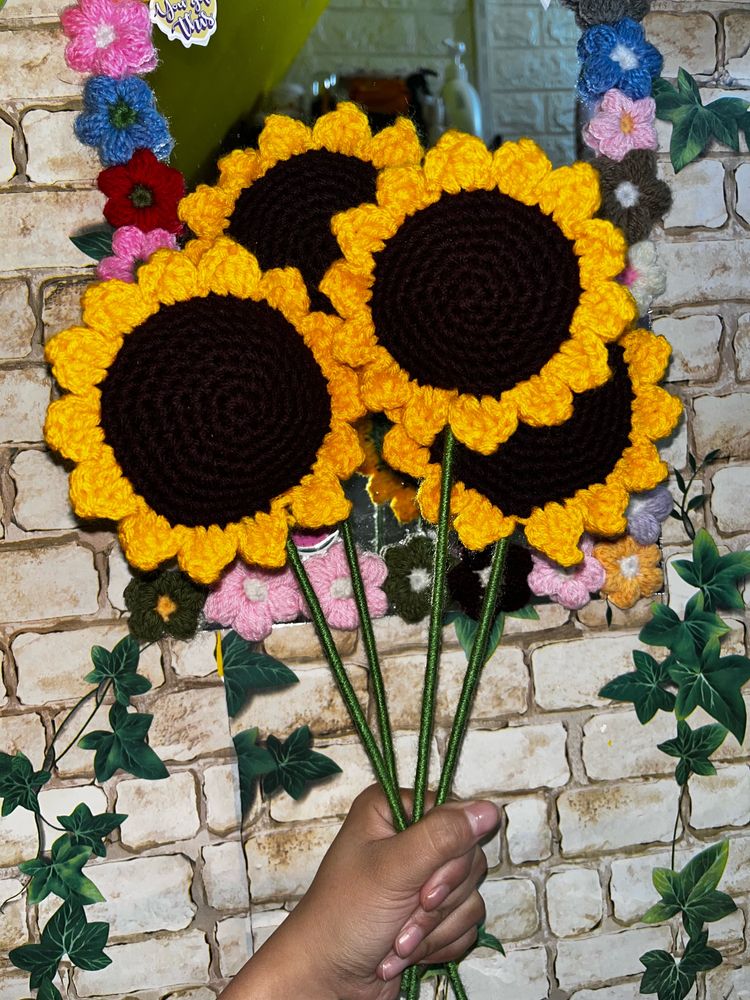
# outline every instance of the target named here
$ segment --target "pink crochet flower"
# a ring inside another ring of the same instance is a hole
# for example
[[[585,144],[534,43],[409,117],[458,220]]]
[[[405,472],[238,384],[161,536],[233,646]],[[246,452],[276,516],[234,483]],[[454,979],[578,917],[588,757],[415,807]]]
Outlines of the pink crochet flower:
[[[632,100],[619,90],[613,88],[605,94],[595,114],[584,128],[583,137],[587,145],[597,153],[615,161],[621,161],[630,150],[637,149],[656,149],[658,145],[655,123],[655,102],[653,98],[647,97],[637,100]]]
[[[358,624],[358,615],[352,589],[350,574],[343,543],[336,543],[325,552],[311,557],[304,562],[306,569],[327,621],[333,627],[343,629],[355,629]],[[359,552],[359,562],[368,608],[372,617],[381,617],[386,613],[388,602],[382,587],[387,575],[387,568],[383,559],[374,553]]]
[[[136,226],[123,226],[116,230],[112,239],[113,255],[102,259],[96,269],[97,276],[103,280],[114,278],[127,282],[134,282],[137,266],[147,260],[157,249],[164,248],[177,249],[176,237],[164,229],[155,229],[145,233]]]
[[[606,574],[603,565],[592,555],[593,547],[593,540],[585,535],[580,544],[585,557],[582,562],[571,568],[562,567],[541,554],[532,553],[533,568],[528,578],[528,583],[532,593],[538,596],[547,596],[553,601],[571,610],[576,610],[586,605],[591,599],[591,594],[599,590],[604,583]]]
[[[206,620],[234,629],[239,635],[250,641],[260,641],[270,634],[274,623],[292,621],[299,616],[302,610],[301,596],[290,569],[272,571],[252,568],[238,560],[213,589],[205,603],[203,611]]]
[[[78,72],[119,78],[129,75],[148,73],[157,66],[156,52],[151,40],[151,25],[148,5],[139,0],[80,0],[76,4],[62,11],[60,18],[64,33],[70,40],[66,46],[65,55],[67,64]]]

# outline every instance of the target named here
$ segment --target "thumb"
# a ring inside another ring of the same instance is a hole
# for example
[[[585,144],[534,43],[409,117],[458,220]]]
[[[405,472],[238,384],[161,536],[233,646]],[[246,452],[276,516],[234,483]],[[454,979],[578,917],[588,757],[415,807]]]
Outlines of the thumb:
[[[437,869],[450,860],[463,856],[499,825],[499,814],[495,805],[488,801],[478,801],[449,803],[431,810],[417,823],[389,840],[390,862],[398,873],[399,884],[417,891]]]

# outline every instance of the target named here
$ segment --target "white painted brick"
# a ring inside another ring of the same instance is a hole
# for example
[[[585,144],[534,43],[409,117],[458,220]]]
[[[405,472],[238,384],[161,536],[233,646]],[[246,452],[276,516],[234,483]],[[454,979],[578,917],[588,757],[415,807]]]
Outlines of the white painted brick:
[[[744,85],[750,84],[750,18],[746,12],[732,12],[727,14],[724,20],[724,27],[726,38],[726,68],[731,77],[738,83]]]
[[[245,849],[252,902],[283,899],[294,896],[300,896],[307,890],[327,850],[339,829],[340,823],[335,822],[311,826],[297,825],[256,832],[246,840]]]
[[[467,797],[486,792],[530,790],[541,787],[558,787],[568,782],[570,774],[565,751],[566,732],[561,724],[515,727],[493,732],[474,730],[467,733],[455,775],[454,790],[459,797]]]
[[[206,812],[208,828],[216,834],[224,835],[238,828],[241,820],[240,807],[239,781],[236,763],[208,767],[204,772],[204,794],[206,802]]]
[[[543,15],[544,43],[562,46],[570,50],[574,50],[580,35],[580,31],[576,24],[572,11],[553,4]]]
[[[264,641],[264,649],[271,655],[285,663],[295,660],[322,660],[322,650],[312,623],[297,623],[288,625],[284,624],[275,626],[271,634]],[[355,650],[357,643],[357,631],[348,631],[332,630],[337,648],[342,657],[350,656]],[[396,619],[397,624],[402,624]]]
[[[488,949],[478,949],[461,963],[461,978],[467,994],[474,1000],[495,1000],[499,997],[511,997],[515,1000],[537,1000],[548,996],[549,986],[546,951],[542,946],[528,949],[508,950],[506,958]]]
[[[93,669],[90,653],[92,646],[99,645],[111,650],[128,632],[124,625],[108,624],[92,626],[67,632],[23,633],[15,639],[12,646],[19,673],[18,697],[25,704],[41,704],[77,699],[91,690],[92,686],[84,681],[84,677]],[[153,646],[141,655],[139,669],[155,686],[164,682],[158,647]]]
[[[24,359],[30,352],[36,324],[29,300],[29,290],[25,282],[16,280],[0,281],[0,359]]]
[[[750,393],[736,392],[725,396],[699,396],[694,401],[694,418],[693,425],[697,454],[702,456],[715,449],[720,449],[723,455],[738,458],[750,458]]]
[[[547,130],[561,133],[569,140],[575,130],[575,118],[576,100],[574,92],[561,91],[545,94]]]
[[[725,534],[729,534],[746,531],[750,522],[750,465],[732,465],[716,472],[712,478],[711,509],[720,531]]]
[[[745,221],[750,222],[750,164],[744,163],[737,167],[735,174],[735,179],[737,195],[737,210],[740,215]]]
[[[730,964],[724,964],[707,975],[706,980],[706,1000],[750,1000],[750,965],[745,962],[738,968]]]
[[[690,824],[699,829],[717,828],[732,826],[744,826],[750,823],[750,769],[746,764],[717,768],[717,774],[709,777],[692,776],[689,787],[692,806]]]
[[[750,380],[750,313],[743,313],[738,319],[738,323],[733,345],[736,358],[737,368],[737,375],[740,380]],[[747,178],[750,182],[750,173]]]
[[[652,883],[652,870],[658,867],[671,867],[671,852],[667,850],[646,855],[612,860],[610,889],[616,920],[626,923],[632,923],[639,920],[648,909],[660,898]],[[681,848],[676,853],[675,865],[677,869],[682,868],[701,848],[687,849]]]
[[[688,440],[686,415],[683,411],[677,427],[670,436],[659,442],[658,447],[659,455],[669,468],[683,469],[687,462]]]
[[[0,101],[31,99],[37,101],[47,98],[65,98],[78,97],[81,91],[82,76],[67,67],[64,57],[64,39],[60,27],[44,27],[36,30],[24,29],[14,29],[11,39],[5,31],[0,31],[0,48],[3,52],[3,75],[0,81]]]
[[[526,48],[539,45],[541,32],[542,10],[531,7],[519,8],[510,8],[493,4],[488,9],[488,20],[490,31],[488,43],[494,49],[517,48]]]
[[[0,882],[0,949],[10,949],[28,941],[28,933],[25,918],[25,908],[23,896],[11,902],[7,902],[22,890],[22,883],[14,878],[2,878]]]
[[[218,923],[216,929],[216,936],[219,949],[219,961],[222,975],[227,977],[236,975],[253,954],[253,936],[249,917],[241,917],[237,916],[226,919]]]
[[[186,991],[180,990],[176,992],[170,990],[170,992],[162,995],[164,1000],[216,1000],[216,993],[204,987],[187,990]]]
[[[682,10],[673,14],[669,13],[653,12],[643,19],[647,40],[657,47],[664,57],[664,67],[661,74],[665,77],[675,78],[680,66],[684,67],[693,75],[708,75],[713,73],[716,66],[715,41],[716,35],[716,24],[713,18],[704,13],[694,13]]]
[[[27,145],[28,156],[26,172],[29,180],[37,183],[50,184],[73,181],[94,182],[102,168],[96,150],[79,142],[73,131],[73,124],[78,112],[35,109],[26,113],[22,119],[22,126]]]
[[[659,175],[669,186],[672,193],[673,203],[670,210],[664,217],[664,225],[667,229],[689,227],[719,228],[726,222],[728,217],[724,194],[724,169],[721,160],[702,159],[693,162],[676,174],[670,163],[664,161],[659,164]]]
[[[14,519],[20,528],[27,531],[41,531],[76,527],[78,523],[68,500],[68,475],[61,462],[47,451],[27,450],[18,453],[11,466],[11,473],[16,485],[16,496],[14,504]]]
[[[38,715],[31,713],[16,715],[2,714],[2,733],[0,737],[0,751],[10,754],[22,752],[30,759],[35,768],[40,770],[45,752],[45,733],[43,723]]]
[[[713,946],[727,951],[744,950],[744,942],[745,918],[742,909],[738,909],[721,920],[714,922],[710,925],[710,936]]]
[[[117,787],[116,811],[126,813],[128,817],[121,830],[121,839],[124,846],[135,850],[192,838],[201,829],[197,805],[195,780],[191,772],[178,772],[156,781],[137,779],[120,781]]]
[[[57,18],[62,10],[68,5],[66,0],[15,0],[13,10],[13,18]]]
[[[643,967],[638,958],[647,951],[657,949],[669,949],[671,945],[671,931],[666,927],[628,929],[614,934],[605,934],[573,940],[561,940],[558,945],[555,968],[560,988],[569,989],[589,985],[597,985],[604,981],[642,973]]]
[[[603,912],[601,889],[598,872],[594,869],[578,868],[553,873],[549,876],[546,886],[547,911],[551,930],[557,937],[569,937],[591,930],[600,922]]]
[[[667,283],[665,292],[654,301],[655,308],[661,308],[675,305],[713,301],[719,302],[735,299],[738,289],[743,288],[750,264],[750,240],[736,239],[708,241],[693,240],[689,242],[671,243],[665,242],[659,243],[659,255],[666,269]]]
[[[42,313],[45,341],[49,339],[54,335],[71,326],[80,324],[82,316],[81,307],[81,297],[91,281],[72,280],[52,281],[43,286],[43,306]]]
[[[33,814],[19,807],[6,817],[0,817],[0,866],[4,867],[17,866],[21,861],[30,859],[36,853],[37,834]]]
[[[28,368],[26,369],[0,371],[0,443],[37,442],[43,440],[43,424],[50,397],[51,380],[43,368]]]
[[[172,645],[172,664],[176,674],[185,677],[205,677],[217,671],[215,655],[217,633],[212,631],[203,631],[198,633],[188,641],[174,641]]]
[[[602,989],[576,991],[571,997],[571,1000],[641,1000],[642,996],[640,992],[638,983],[616,985],[610,985]]]
[[[230,841],[222,844],[208,845],[202,849],[204,863],[203,868],[203,879],[208,905],[219,910],[247,909],[249,902],[246,868],[242,845],[239,841]]]
[[[15,174],[16,170],[13,155],[14,130],[12,126],[3,120],[0,120],[0,183],[10,180]]]
[[[118,544],[116,542],[108,555],[108,566],[109,570],[107,592],[107,597],[113,608],[123,612],[127,610],[124,598],[124,590],[133,578],[129,566]]]
[[[661,775],[673,773],[676,761],[658,750],[657,744],[675,736],[675,721],[672,713],[658,712],[648,724],[642,726],[633,710],[600,714],[589,720],[584,727],[582,751],[584,764],[589,777],[600,780],[612,780],[625,777],[635,777],[654,774]]]
[[[69,236],[87,226],[101,221],[104,197],[97,189],[23,192],[21,189],[0,194],[0,229],[5,235],[0,267],[4,270],[15,270],[50,267],[59,268],[64,267],[81,268],[92,265],[92,261],[70,241]],[[50,219],[54,219],[54,225],[50,225]]]
[[[536,607],[538,620],[507,617],[505,624],[504,637],[508,637],[540,632],[547,630],[557,629],[568,622],[571,615],[570,611],[555,603],[541,604]]]
[[[673,780],[660,780],[637,784],[619,784],[602,787],[580,788],[563,792],[558,799],[563,854],[597,853],[632,845],[671,840],[679,790]]]
[[[490,68],[490,83],[493,91],[512,90],[537,90],[540,78],[545,80],[545,89],[574,89],[578,71],[578,63],[574,51],[560,48],[539,48],[532,50],[515,48],[503,52],[502,58],[495,58]]]
[[[289,915],[289,911],[283,910],[263,910],[259,911],[253,911],[251,920],[252,926],[252,938],[254,949],[256,952]]]
[[[345,816],[357,795],[375,781],[371,764],[359,743],[324,743],[316,741],[316,749],[336,762],[341,768],[342,773],[333,775],[321,782],[312,784],[307,793],[301,800],[296,801],[280,791],[271,799],[270,810],[272,818],[279,822],[289,822],[336,816]],[[413,787],[417,755],[417,734],[394,736],[394,747],[400,786]],[[439,776],[439,763],[436,743],[433,739],[431,753],[429,779],[431,783],[436,783]]]
[[[72,542],[39,547],[7,546],[0,551],[0,606],[4,620],[10,622],[28,622],[93,614],[98,608],[98,578],[90,551]]]
[[[536,890],[534,883],[528,878],[507,878],[498,880],[488,879],[483,883],[480,890],[486,905],[486,928],[503,942],[522,939],[533,935],[539,924]]]
[[[156,989],[160,987],[199,984],[207,982],[210,956],[205,936],[201,931],[193,930],[183,934],[154,936],[145,941],[115,945],[106,950],[113,963],[105,969],[93,972],[75,970],[74,981],[80,997],[100,997],[108,994],[127,993],[140,989]]]
[[[0,968],[0,1000],[27,1000],[29,992],[29,978],[28,974],[22,974],[8,964]]]
[[[607,602],[603,600],[593,600],[575,613],[579,622],[588,628],[597,629],[621,629],[625,630],[640,629],[651,616],[650,607],[652,603],[652,598],[643,598],[630,608],[620,609],[613,605],[609,605],[611,612],[611,625],[607,621]]]
[[[498,93],[492,95],[491,104],[493,115],[489,130],[493,135],[500,134],[505,138],[509,131],[532,131],[539,132],[544,129],[545,117],[545,106],[543,96],[539,93]]]
[[[529,796],[512,800],[504,805],[507,818],[507,837],[510,860],[515,864],[544,859],[551,855],[551,831],[549,827],[546,800],[540,796]]]
[[[719,348],[722,331],[722,323],[718,316],[697,314],[682,318],[664,317],[655,320],[653,326],[655,333],[665,336],[672,347],[672,356],[666,380],[670,382],[687,381],[699,382],[712,380],[718,375],[721,363]]]
[[[161,695],[147,701],[147,710],[152,712],[154,717],[149,734],[150,745],[164,761],[187,761],[232,747],[223,685],[212,687],[204,687]]]

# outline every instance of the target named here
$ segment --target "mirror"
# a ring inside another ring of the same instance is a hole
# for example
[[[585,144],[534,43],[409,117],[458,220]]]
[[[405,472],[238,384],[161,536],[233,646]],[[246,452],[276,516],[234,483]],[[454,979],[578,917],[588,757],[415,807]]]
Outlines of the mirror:
[[[220,149],[251,144],[265,113],[275,110],[309,116],[348,96],[367,104],[376,121],[395,107],[423,113],[427,137],[434,141],[441,128],[439,100],[455,58],[444,42],[445,38],[465,42],[464,66],[480,100],[482,137],[491,145],[526,135],[540,143],[556,166],[576,159],[575,95],[577,30],[572,12],[554,3],[545,11],[538,0],[329,0],[218,0],[218,28],[206,47],[187,47],[156,32],[161,64],[151,79],[161,109],[169,119],[177,144],[171,162],[185,174],[188,186],[213,178]],[[461,128],[468,109],[460,106],[467,92],[462,90],[452,103],[462,120],[446,123]]]

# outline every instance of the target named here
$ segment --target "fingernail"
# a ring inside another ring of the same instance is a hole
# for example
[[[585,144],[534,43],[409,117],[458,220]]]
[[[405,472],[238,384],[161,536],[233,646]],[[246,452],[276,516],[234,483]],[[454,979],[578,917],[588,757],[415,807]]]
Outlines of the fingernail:
[[[450,892],[450,887],[446,884],[440,884],[428,892],[425,896],[425,901],[430,909],[435,908],[441,904],[446,899]]]
[[[408,959],[403,959],[393,953],[381,962],[378,971],[381,978],[385,981],[389,981],[400,975],[409,964]]]
[[[396,939],[395,946],[397,952],[401,957],[409,956],[424,938],[424,932],[417,924],[412,924],[402,931]]]
[[[480,837],[488,833],[496,828],[498,824],[498,814],[497,810],[491,803],[485,802],[477,802],[465,805],[464,810],[475,836]]]

